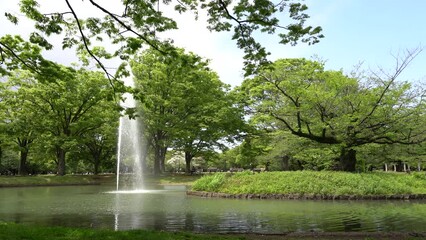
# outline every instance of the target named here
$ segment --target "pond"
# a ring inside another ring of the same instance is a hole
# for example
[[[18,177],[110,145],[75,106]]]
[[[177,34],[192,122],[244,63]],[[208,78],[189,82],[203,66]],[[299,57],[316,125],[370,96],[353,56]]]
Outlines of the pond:
[[[377,231],[422,232],[426,231],[426,201],[323,201],[301,200],[252,200],[230,199],[212,199],[186,196],[186,186],[153,186],[144,192],[136,193],[110,193],[115,188],[111,186],[68,186],[64,187],[0,188],[0,221],[26,223],[47,226],[64,226],[106,228],[118,230],[133,229],[180,230],[199,232],[224,233],[274,233],[297,232]]]

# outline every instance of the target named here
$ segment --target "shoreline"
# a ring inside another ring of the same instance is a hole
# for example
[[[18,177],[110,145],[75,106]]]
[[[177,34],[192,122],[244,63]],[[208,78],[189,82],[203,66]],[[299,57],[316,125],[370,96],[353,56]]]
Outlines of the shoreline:
[[[101,185],[101,183],[71,183],[67,184],[67,183],[62,184],[58,183],[54,183],[50,184],[3,184],[5,185],[0,184],[0,188],[16,188],[35,187],[51,187],[68,186],[82,186],[97,185]]]
[[[199,191],[187,191],[186,194],[190,196],[194,196],[208,198],[218,198],[241,199],[263,199],[286,200],[415,200],[426,199],[426,194],[406,194],[384,195],[368,195],[364,196],[352,195],[331,195],[309,194],[236,194],[222,193]]]

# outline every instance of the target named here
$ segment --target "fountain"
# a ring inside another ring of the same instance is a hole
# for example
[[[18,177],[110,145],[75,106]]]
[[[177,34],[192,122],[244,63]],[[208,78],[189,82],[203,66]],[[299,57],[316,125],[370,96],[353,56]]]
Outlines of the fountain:
[[[143,171],[142,166],[143,154],[142,150],[144,149],[141,143],[143,143],[142,138],[143,137],[141,129],[139,118],[131,118],[124,114],[120,117],[119,124],[117,150],[117,173],[116,190],[117,192],[130,191],[142,191],[142,175]],[[121,102],[121,106],[126,109],[136,107],[136,102],[131,93],[125,93],[123,97],[124,100]],[[131,78],[127,78],[124,82],[125,86],[134,87],[134,83]],[[126,180],[125,189],[121,189],[120,176],[127,176]]]

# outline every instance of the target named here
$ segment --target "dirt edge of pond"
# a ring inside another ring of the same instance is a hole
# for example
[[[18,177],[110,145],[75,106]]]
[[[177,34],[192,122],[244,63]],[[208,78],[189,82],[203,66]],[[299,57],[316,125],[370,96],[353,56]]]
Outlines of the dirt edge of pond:
[[[352,195],[332,195],[310,194],[234,194],[222,193],[199,191],[187,191],[186,194],[188,195],[201,197],[212,198],[221,198],[244,199],[270,199],[285,200],[289,199],[306,200],[407,200],[422,199],[426,199],[426,194],[406,194],[384,195],[368,195],[364,196]]]

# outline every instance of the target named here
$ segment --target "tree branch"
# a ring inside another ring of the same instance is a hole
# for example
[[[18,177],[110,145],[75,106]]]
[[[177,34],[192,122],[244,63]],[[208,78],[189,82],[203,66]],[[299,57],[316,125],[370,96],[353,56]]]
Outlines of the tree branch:
[[[81,24],[74,10],[69,2],[69,0],[65,0],[68,6],[68,7],[71,11],[73,16],[76,21],[79,31],[82,37],[83,43],[85,47],[86,50],[89,54],[99,65],[105,73],[106,74],[108,79],[110,82],[111,86],[114,86],[111,80],[116,78],[111,74],[108,71],[103,64],[93,53],[89,48],[88,45],[86,37],[83,32]]]
[[[228,17],[235,21],[238,25],[238,27],[240,30],[243,41],[247,44],[247,42],[244,29],[243,30],[243,25],[241,21],[233,16],[234,15],[231,15],[224,1],[222,0],[218,0],[218,1],[222,8],[225,12]]]
[[[389,78],[388,81],[389,81],[385,86],[385,87],[376,102],[371,110],[358,125],[359,126],[361,125],[371,117],[374,113],[383,99],[385,95],[388,91],[389,89],[396,79],[403,71],[414,59],[414,58],[423,50],[419,47],[412,50],[407,50],[406,52],[406,56],[403,58],[401,64],[400,62],[401,58],[399,57],[394,57],[397,61],[395,69],[395,73],[392,75],[385,73],[382,69],[382,73],[386,75],[385,76]],[[384,82],[377,74],[375,74],[378,78]]]
[[[319,143],[330,144],[338,144],[342,142],[337,140],[337,139],[333,137],[319,136],[309,133],[305,133],[301,131],[295,131],[286,120],[278,116],[271,113],[270,114],[270,115],[286,125],[286,126],[290,131],[293,135],[294,135],[312,140]]]
[[[62,16],[68,14],[72,14],[72,12],[63,12],[61,13],[43,13],[44,16],[48,16],[61,15]]]
[[[11,54],[23,64],[32,71],[36,72],[37,74],[41,75],[41,72],[36,69],[35,67],[31,66],[24,60],[19,56],[8,46],[1,42],[0,41],[0,50],[3,60],[3,54],[4,50],[1,46],[2,46],[7,49],[10,53]]]
[[[134,30],[128,25],[126,24],[122,21],[116,16],[109,11],[104,8],[92,0],[89,0],[92,4],[103,12],[110,16],[123,27],[137,36],[147,43],[150,46],[156,50],[162,53],[162,54],[166,54],[167,53],[162,50],[156,45],[149,40],[144,36],[140,34]],[[127,5],[126,8],[127,10]]]

